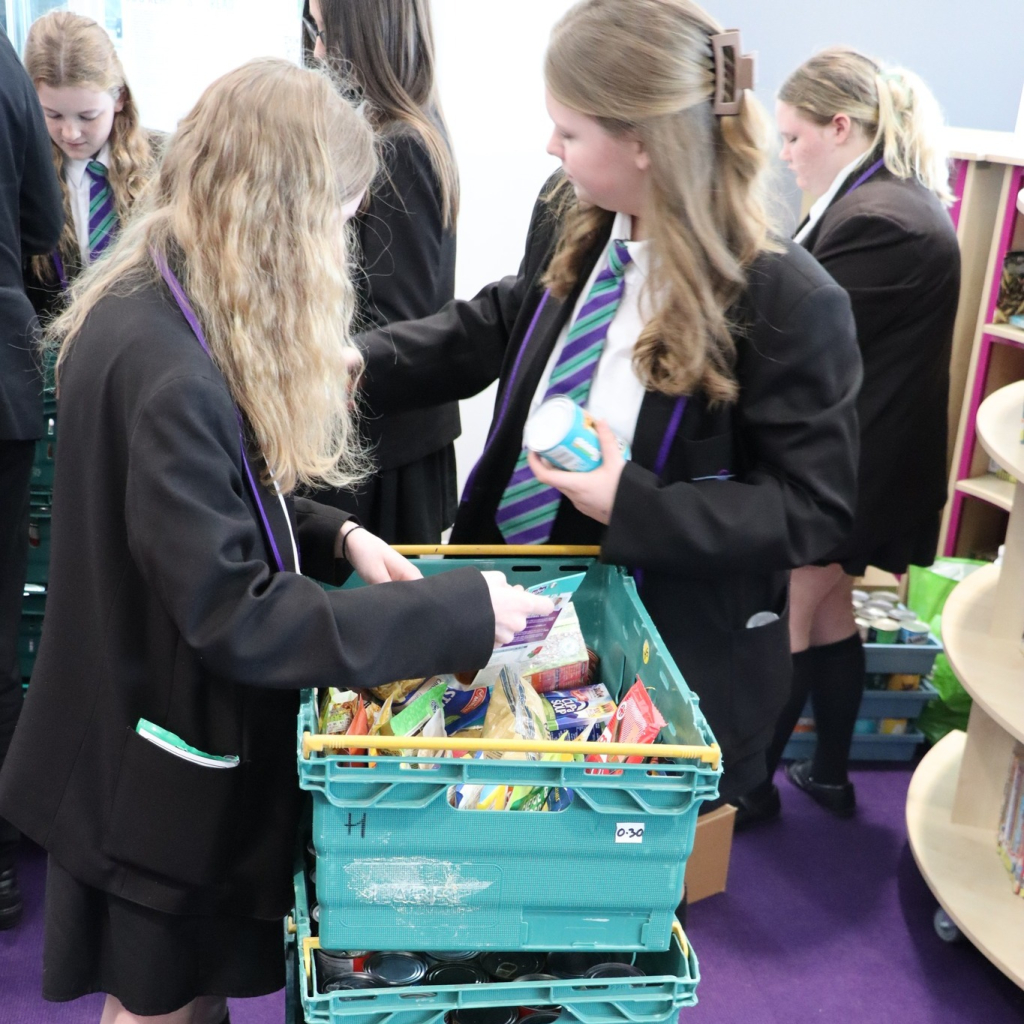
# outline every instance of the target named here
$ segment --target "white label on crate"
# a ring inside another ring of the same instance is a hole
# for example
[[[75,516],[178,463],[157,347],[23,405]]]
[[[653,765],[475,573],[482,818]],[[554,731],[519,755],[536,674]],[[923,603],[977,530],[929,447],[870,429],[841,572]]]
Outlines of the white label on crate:
[[[616,843],[635,843],[639,844],[643,842],[644,832],[645,827],[644,823],[630,822],[619,822],[616,826],[615,839]]]

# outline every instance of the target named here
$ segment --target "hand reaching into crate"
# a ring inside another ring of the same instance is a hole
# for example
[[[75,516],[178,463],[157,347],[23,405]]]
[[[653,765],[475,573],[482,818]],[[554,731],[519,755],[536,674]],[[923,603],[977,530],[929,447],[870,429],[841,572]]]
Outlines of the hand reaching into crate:
[[[412,562],[394,550],[383,540],[357,524],[350,521],[344,524],[339,532],[336,544],[336,557],[347,560],[359,576],[368,584],[421,579],[423,574]]]
[[[549,615],[554,611],[554,604],[550,599],[531,594],[524,590],[522,586],[511,586],[501,571],[484,571],[482,573],[488,586],[495,618],[495,647],[512,641],[513,636],[525,628],[527,617]]]

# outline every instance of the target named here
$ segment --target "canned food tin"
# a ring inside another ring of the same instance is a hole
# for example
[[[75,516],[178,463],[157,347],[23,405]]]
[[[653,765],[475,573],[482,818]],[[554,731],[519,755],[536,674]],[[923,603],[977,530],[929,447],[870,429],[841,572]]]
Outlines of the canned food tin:
[[[645,972],[634,965],[613,962],[598,964],[590,968],[585,972],[584,977],[590,979],[636,977],[646,976]]]
[[[487,974],[478,967],[469,964],[457,963],[440,963],[428,970],[424,979],[425,984],[438,986],[447,985],[465,986],[469,985],[484,984],[490,980]]]
[[[465,963],[477,961],[480,955],[479,951],[427,951],[421,954],[430,964],[447,963]]]
[[[418,984],[425,976],[427,969],[426,961],[412,952],[376,952],[366,958],[365,965],[366,973],[382,986],[393,987],[406,986]]]
[[[868,642],[870,637],[871,627],[871,620],[859,616],[855,618],[855,623],[859,635],[862,642]]]
[[[866,619],[872,622],[880,618],[887,617],[887,610],[879,606],[865,605],[859,611],[859,617]]]
[[[882,603],[894,608],[898,603],[898,596],[895,592],[879,591],[871,593],[870,601],[874,603]]]
[[[924,622],[918,621],[911,622],[901,622],[898,636],[900,643],[911,645],[924,645],[928,644],[930,639],[928,626]]]
[[[921,676],[917,674],[894,673],[889,676],[887,685],[887,689],[891,691],[914,691],[920,689]]]
[[[583,977],[589,969],[595,966],[610,963],[632,963],[634,954],[622,953],[567,951],[558,951],[547,954],[547,970],[562,979]]]
[[[322,993],[347,990],[380,988],[380,984],[366,972],[354,972],[347,974],[341,974],[334,977],[320,988]]]
[[[891,609],[889,617],[901,622],[910,622],[917,621],[917,613],[902,607]]]
[[[567,471],[588,472],[600,466],[603,460],[593,417],[567,396],[559,395],[544,401],[528,419],[524,432],[524,441],[527,448],[538,454],[557,467]],[[623,456],[628,459],[631,454],[629,446],[620,439],[618,443]]]
[[[320,948],[314,950],[314,958],[316,962],[319,977],[322,987],[328,981],[341,976],[362,972],[364,968],[366,958],[369,954],[364,951],[359,952],[347,951],[333,951]]]
[[[880,719],[878,725],[878,731],[880,734],[893,735],[902,735],[906,734],[909,720],[905,719]]]
[[[878,730],[878,720],[874,719],[857,719],[855,722],[854,733],[858,735],[875,734]]]
[[[480,959],[480,966],[491,977],[498,981],[507,982],[516,980],[524,974],[530,974],[538,972],[544,966],[544,955],[522,951],[515,952],[492,952],[482,955]]]
[[[561,1007],[547,1009],[535,1010],[519,1017],[519,1024],[552,1024],[560,1018],[561,1014]]]
[[[870,596],[868,592],[861,589],[854,589],[851,595],[854,602],[866,603],[869,599]]]
[[[896,621],[889,618],[882,618],[874,621],[874,642],[881,644],[894,644],[898,642],[900,628],[900,624]]]

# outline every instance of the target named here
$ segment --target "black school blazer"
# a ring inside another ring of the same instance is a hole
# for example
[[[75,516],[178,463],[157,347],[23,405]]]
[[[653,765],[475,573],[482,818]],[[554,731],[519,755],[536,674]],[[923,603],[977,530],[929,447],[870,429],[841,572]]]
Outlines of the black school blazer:
[[[608,528],[586,518],[564,500],[551,537],[553,543],[601,542],[603,560],[642,571],[641,597],[688,683],[696,692],[724,753],[723,798],[739,795],[765,776],[764,751],[789,688],[790,666],[787,607],[788,571],[834,548],[849,527],[854,502],[857,435],[855,404],[861,369],[847,296],[805,251],[789,243],[781,253],[763,255],[750,270],[748,288],[736,310],[740,399],[736,405],[711,408],[702,394],[692,395],[677,426],[671,431],[677,400],[654,392],[646,393]],[[412,408],[427,394],[441,400],[472,396],[498,377],[499,389],[488,443],[462,498],[452,541],[502,543],[493,515],[521,447],[524,422],[543,369],[578,295],[560,302],[546,295],[539,281],[550,259],[558,225],[542,200],[536,206],[520,272],[482,290],[472,301],[456,301],[434,317],[366,335],[368,395],[375,407]],[[778,622],[746,630],[747,618],[763,609],[779,613]],[[608,242],[596,245],[580,275],[583,282]],[[667,458],[660,478],[652,470],[664,445]]]
[[[56,469],[50,585],[42,644],[25,704],[0,780],[0,812],[84,883],[165,912],[204,914],[227,912],[271,919],[287,913],[299,794],[296,776],[296,690],[301,687],[368,687],[395,679],[482,666],[493,646],[493,618],[485,582],[476,570],[458,570],[423,581],[330,592],[294,572],[277,572],[245,477],[238,422],[225,380],[198,344],[163,283],[100,302],[79,334],[61,379],[61,442]],[[341,581],[333,543],[346,514],[301,498],[287,503],[297,534],[303,571],[328,583]],[[239,755],[240,767],[222,770],[192,765],[140,739],[134,728],[143,716],[209,753]],[[279,500],[264,488],[262,498],[278,548],[290,565],[292,548]]]
[[[942,509],[947,496],[946,458],[950,354],[960,288],[960,252],[950,215],[933,194],[916,181],[896,178],[883,167],[855,191],[848,190],[863,169],[854,171],[802,243],[850,296],[865,376],[857,404],[861,443],[858,494],[853,532],[829,560],[837,561],[870,553],[889,540],[908,533]]]

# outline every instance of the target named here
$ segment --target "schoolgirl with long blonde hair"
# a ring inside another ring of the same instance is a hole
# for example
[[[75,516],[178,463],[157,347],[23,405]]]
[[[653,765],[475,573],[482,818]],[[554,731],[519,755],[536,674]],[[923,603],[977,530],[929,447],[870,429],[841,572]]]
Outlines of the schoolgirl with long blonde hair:
[[[854,491],[854,413],[860,369],[847,299],[807,253],[773,234],[764,198],[766,119],[752,92],[753,64],[737,32],[727,32],[691,0],[581,0],[554,27],[544,65],[548,112],[554,125],[547,151],[562,165],[537,202],[520,271],[427,319],[365,334],[367,402],[380,413],[466,396],[498,379],[497,400],[486,446],[463,494],[451,541],[511,544],[601,544],[601,558],[630,568],[646,606],[722,745],[726,769],[720,792],[726,800],[765,774],[764,750],[788,687],[787,585],[789,567],[839,541],[849,521]],[[550,399],[568,397],[596,419],[603,463],[587,474],[559,471],[523,448],[526,424]]]
[[[119,225],[125,224],[136,201],[140,198],[155,169],[155,138],[140,124],[139,111],[112,41],[105,30],[92,19],[66,11],[54,11],[40,17],[30,26],[23,61],[40,97],[52,143],[53,160],[62,186],[65,216],[64,230],[54,256],[32,258],[32,276],[51,291],[68,283],[109,245]],[[101,186],[92,172],[100,169],[110,190],[111,217],[90,231],[90,220],[96,220],[90,200]]]
[[[328,76],[280,59],[252,61],[211,84],[173,135],[157,179],[113,248],[74,283],[71,306],[51,327],[59,344],[62,436],[55,475],[47,634],[0,782],[0,813],[49,852],[43,997],[56,1002],[106,992],[101,1024],[224,1024],[227,998],[269,994],[284,985],[281,920],[294,900],[291,868],[302,808],[295,776],[294,734],[300,688],[369,688],[391,680],[477,669],[534,614],[551,614],[551,602],[510,587],[501,574],[458,568],[430,580],[350,516],[295,494],[296,487],[350,482],[362,469],[349,409],[353,291],[348,279],[346,227],[376,171],[375,133]],[[376,587],[337,589],[351,570]]]

